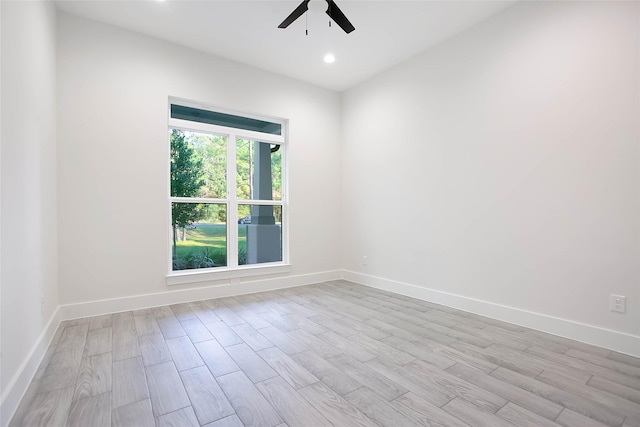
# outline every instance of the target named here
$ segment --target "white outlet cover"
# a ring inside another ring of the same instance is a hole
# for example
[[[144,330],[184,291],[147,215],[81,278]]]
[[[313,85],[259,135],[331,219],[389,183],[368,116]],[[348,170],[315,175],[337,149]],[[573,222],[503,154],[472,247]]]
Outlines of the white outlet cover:
[[[610,310],[613,311],[617,312],[624,313],[626,309],[626,297],[624,296],[612,294],[610,296]]]

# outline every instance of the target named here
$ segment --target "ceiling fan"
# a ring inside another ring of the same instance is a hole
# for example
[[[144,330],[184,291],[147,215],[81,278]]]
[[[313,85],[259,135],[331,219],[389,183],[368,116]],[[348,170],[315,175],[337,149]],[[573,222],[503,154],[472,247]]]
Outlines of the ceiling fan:
[[[326,10],[326,14],[348,34],[355,30],[355,28],[336,4],[333,0],[326,0],[328,7]],[[311,0],[303,0],[283,22],[277,28],[286,28],[306,12],[308,11],[308,5]]]

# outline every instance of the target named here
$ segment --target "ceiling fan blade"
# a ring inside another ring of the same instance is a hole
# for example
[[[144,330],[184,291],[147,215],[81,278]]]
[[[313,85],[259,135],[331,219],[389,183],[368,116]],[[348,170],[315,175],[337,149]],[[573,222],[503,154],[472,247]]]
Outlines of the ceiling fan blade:
[[[286,28],[297,19],[305,13],[308,9],[308,4],[310,0],[303,0],[294,10],[277,28]]]
[[[329,17],[341,27],[347,34],[355,30],[355,28],[336,4],[333,0],[327,0],[328,8],[326,12]]]

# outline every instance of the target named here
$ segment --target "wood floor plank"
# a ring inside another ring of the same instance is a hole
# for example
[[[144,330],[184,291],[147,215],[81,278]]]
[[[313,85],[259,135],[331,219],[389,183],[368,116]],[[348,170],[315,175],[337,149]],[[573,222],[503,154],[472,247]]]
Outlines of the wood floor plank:
[[[223,375],[240,370],[238,366],[215,339],[194,344],[202,359],[205,363],[213,375],[217,377]]]
[[[37,394],[40,382],[34,379],[29,385],[12,418],[9,423],[8,427],[20,427],[24,425],[23,420],[25,416],[28,412],[31,404]]]
[[[83,347],[77,347],[72,349],[63,351],[58,351],[53,354],[41,379],[38,392],[42,393],[75,385],[80,368],[83,351]]]
[[[480,329],[467,326],[468,325],[459,324],[453,327],[461,331],[466,332],[470,334],[474,334],[478,337],[496,344],[499,344],[519,350],[526,350],[530,344],[522,340],[516,340],[509,336],[506,336],[497,332],[499,330],[487,331],[486,328]]]
[[[452,416],[442,409],[433,405],[412,392],[409,392],[390,402],[391,406],[411,420],[417,425],[429,427],[467,427],[467,424]]]
[[[362,387],[344,396],[345,400],[379,425],[386,426],[413,426],[418,425],[394,408],[386,401],[371,390],[366,387]]]
[[[275,327],[271,326],[272,327],[263,328],[258,331],[263,337],[284,352],[289,355],[308,350],[309,348],[304,344],[298,341],[291,335],[289,335]]]
[[[69,325],[65,327],[56,348],[56,352],[74,349],[78,348],[83,349],[86,341],[89,324],[87,319],[86,323],[75,325]]]
[[[440,368],[441,369],[445,369],[456,363],[448,358],[438,355],[432,350],[422,347],[396,336],[390,336],[383,339],[382,342],[392,347],[400,350],[417,358]]]
[[[162,333],[155,318],[152,314],[146,314],[144,315],[135,315],[134,320],[136,329],[139,336],[156,334]]]
[[[221,387],[235,410],[237,415],[245,426],[265,426],[272,427],[284,422],[278,413],[243,372],[235,372],[217,378]]]
[[[288,333],[299,331],[303,331],[307,333],[313,335],[317,335],[328,331],[330,330],[323,326],[308,319],[309,318],[298,314],[292,314],[285,316],[289,321],[297,327]]]
[[[228,326],[224,322],[220,321],[221,322],[213,322],[205,324],[206,328],[210,331],[214,338],[224,347],[235,345],[243,343],[243,340]]]
[[[343,372],[362,384],[377,394],[386,401],[390,401],[408,392],[409,390],[396,382],[348,355],[344,354],[341,354],[327,359],[331,364],[337,367]]]
[[[109,328],[112,327],[112,317],[111,313],[106,315],[103,315],[91,317],[89,325],[89,330],[105,328]]]
[[[606,425],[595,420],[578,413],[565,408],[560,415],[556,418],[555,422],[561,426],[570,427],[605,427]]]
[[[577,341],[571,339],[550,334],[544,332],[531,329],[527,329],[524,335],[533,335],[541,337],[549,341],[563,345],[566,347],[575,349],[603,357],[607,357],[611,352],[610,350]]]
[[[168,317],[172,318],[176,318],[175,317],[172,311],[169,306],[157,306],[151,308],[151,311],[154,316],[157,320],[160,319]]]
[[[98,395],[103,394],[107,392],[111,392],[112,384],[112,357],[111,353],[104,353],[93,356],[86,356],[82,359],[73,399],[73,401]]]
[[[259,329],[272,326],[269,322],[264,319],[259,313],[249,309],[244,309],[236,312],[236,314],[244,320],[250,326],[255,329]]]
[[[640,404],[640,391],[620,384],[610,380],[596,376],[593,376],[587,384],[592,387],[618,396],[628,400],[637,404]]]
[[[280,414],[288,426],[296,426],[333,427],[333,424],[327,419],[295,390],[281,377],[274,377],[256,384],[257,388]]]
[[[494,413],[507,403],[507,399],[499,396],[487,390],[477,386],[445,371],[439,369],[419,360],[416,360],[404,366],[410,376],[411,375],[422,384],[431,389],[437,389],[452,399],[457,396],[461,397],[479,407]]]
[[[351,343],[356,344],[375,355],[379,358],[383,357],[400,365],[404,365],[416,359],[416,357],[406,353],[401,350],[388,345],[383,342],[379,341],[358,333],[348,338]]]
[[[379,360],[375,359],[366,363],[366,365],[385,377],[389,380],[420,396],[432,404],[439,407],[450,401],[453,398],[443,391],[436,388],[431,388],[418,380],[415,377],[399,367],[390,367],[385,363],[381,363]]]
[[[189,302],[188,304],[190,308],[201,322],[204,324],[221,320],[211,309],[210,305],[206,301]]]
[[[457,341],[456,339],[440,333],[433,331],[422,326],[416,325],[403,320],[399,321],[395,321],[393,324],[398,327],[422,338],[424,338],[441,343],[441,344],[448,345],[452,343]]]
[[[303,329],[301,329],[292,331],[287,334],[290,337],[292,337],[304,345],[309,349],[313,349],[316,353],[325,358],[336,356],[343,352],[339,348],[335,347]]]
[[[145,367],[145,369],[154,416],[158,416],[190,406],[190,402],[177,370],[172,362],[165,362],[163,363]]]
[[[308,320],[325,327],[327,329],[343,337],[349,337],[358,333],[357,331],[347,326],[340,321],[343,319],[335,319],[328,317],[324,315],[316,315],[308,318]]]
[[[495,325],[491,325],[484,328],[485,332],[491,332],[493,331],[500,334],[504,337],[510,337],[515,340],[524,345],[541,345],[551,351],[562,354],[569,350],[569,347],[562,345],[550,340],[534,334],[528,333],[529,329],[515,331],[506,330]]]
[[[345,317],[335,321],[344,325],[349,328],[363,335],[376,340],[381,340],[387,337],[391,335],[366,324],[363,321],[371,318],[371,316],[367,316],[363,319],[356,320],[348,316],[353,313],[352,312],[357,310],[359,308],[357,307],[350,308],[348,313],[345,313]]]
[[[557,424],[511,402],[509,402],[499,410],[496,414],[499,417],[519,427],[557,427]]]
[[[317,336],[317,337],[326,343],[336,348],[345,353],[350,355],[357,360],[361,362],[366,362],[375,358],[376,355],[367,349],[358,344],[354,343],[347,339],[331,331]]]
[[[550,420],[554,420],[564,407],[513,385],[511,383],[505,382],[472,368],[462,364],[457,364],[445,370],[446,371],[499,396]]]
[[[612,360],[627,364],[627,365],[634,366],[640,368],[640,358],[631,356],[626,354],[619,353],[612,350],[606,357]]]
[[[161,416],[157,418],[156,427],[201,427],[195,415],[194,411],[191,407],[187,407]]]
[[[156,425],[152,410],[150,399],[146,399],[116,408],[112,409],[112,427],[129,427],[133,426],[138,427],[155,427]]]
[[[126,329],[126,330],[119,332],[113,332],[112,345],[113,360],[121,360],[129,358],[136,357],[141,355],[141,351],[137,335],[135,330]]]
[[[166,343],[178,371],[181,371],[194,368],[205,364],[200,355],[187,336],[178,337],[170,339],[166,339]]]
[[[180,323],[173,314],[171,311],[170,314],[156,319],[159,327],[165,339],[174,338],[186,335],[186,331],[182,327]]]
[[[413,343],[422,339],[423,338],[419,336],[382,320],[379,318],[372,318],[365,321],[365,325],[366,324],[392,336],[396,336],[400,338]]]
[[[318,382],[299,389],[298,392],[322,414],[327,419],[336,426],[373,427],[377,425],[337,393],[322,382]]]
[[[278,375],[265,361],[246,344],[242,343],[237,345],[228,347],[225,349],[234,361],[249,378],[254,383],[256,383]]]
[[[298,353],[290,357],[293,359],[313,375],[340,395],[344,395],[361,387],[362,384],[334,366],[329,362],[312,351]]]
[[[230,416],[214,422],[208,424],[202,427],[244,427],[244,425],[238,416],[234,414],[234,415]]]
[[[519,361],[507,356],[494,351],[477,347],[467,343],[459,342],[455,342],[450,345],[450,347],[476,358],[485,360],[496,365],[507,368],[516,372],[529,376],[533,378],[543,371],[543,369],[534,363],[529,363],[525,361]]]
[[[551,372],[567,377],[577,382],[586,383],[592,377],[591,373],[564,365],[521,351],[505,346],[492,344],[484,350],[484,353],[508,362],[512,364],[522,364],[526,363],[531,366],[543,369],[544,371]]]
[[[169,306],[175,317],[181,322],[185,320],[188,320],[197,318],[196,314],[193,312],[187,303],[182,303],[180,304],[174,304]]]
[[[455,349],[447,346],[437,345],[439,346],[432,347],[435,354],[447,358],[454,362],[464,364],[487,373],[489,373],[499,366],[484,359],[478,358]],[[422,341],[419,345],[423,345]]]
[[[616,361],[609,358],[595,355],[576,349],[570,349],[565,354],[565,355],[585,361],[599,366],[631,376],[640,377],[640,367],[632,366],[625,363]]]
[[[459,324],[463,324],[478,329],[486,328],[487,324],[460,315],[456,313],[449,313],[436,309],[431,309],[423,314],[422,318],[431,322],[439,324],[448,327],[452,327]]]
[[[38,368],[32,380],[40,380],[44,377],[48,364],[51,360],[56,351],[55,346],[48,347]]]
[[[293,387],[298,389],[318,381],[320,380],[277,347],[273,347],[273,348],[262,350],[256,353],[264,360],[285,380]]]
[[[32,401],[27,412],[22,420],[22,425],[32,427],[65,426],[71,405],[74,391],[74,387],[65,387],[42,393],[36,395]]]
[[[112,330],[112,334],[129,332],[137,336],[137,331],[135,327],[134,312],[132,311],[124,311],[122,312],[114,313],[110,315],[111,319],[111,324]]]
[[[206,366],[196,368],[180,372],[180,375],[198,421],[203,425],[234,414],[235,412],[222,390]]]
[[[468,343],[474,345],[478,347],[485,348],[494,343],[493,342],[476,336],[477,335],[461,331],[457,329],[437,324],[437,323],[425,323],[422,327],[426,328],[438,333],[452,338],[456,340]]]
[[[211,310],[215,316],[229,326],[233,326],[245,323],[245,321],[230,309],[227,307],[222,306],[216,307],[211,309]],[[206,322],[202,321],[205,323],[210,323]]]
[[[164,338],[161,333],[156,334],[152,334],[139,336],[139,341],[143,362],[145,366],[148,366],[173,360]]]
[[[640,425],[640,405],[612,394],[572,381],[559,377],[553,373],[543,371],[536,379],[540,381],[589,400],[598,402],[601,405],[608,407],[614,412],[619,413],[636,420],[638,425]]]
[[[272,347],[275,345],[256,330],[248,324],[241,324],[230,327],[236,334],[242,338],[244,342],[248,345],[255,351],[263,350],[263,349]]]
[[[597,420],[605,424],[612,426],[620,426],[623,422],[625,417],[598,402],[590,401],[589,400],[553,386],[504,368],[499,368],[490,374],[496,378],[510,383],[525,390],[577,412]]]
[[[111,352],[112,348],[112,327],[107,327],[109,328],[92,329],[88,331],[85,347],[85,356],[91,356],[103,353]]]
[[[181,321],[181,324],[187,335],[191,340],[193,344],[194,343],[205,341],[213,339],[213,336],[200,320],[201,319],[196,318],[194,319],[186,319]]]
[[[561,355],[538,346],[531,346],[525,351],[528,353],[533,354],[558,363],[564,365],[588,372],[594,375],[600,376],[623,385],[640,390],[640,378],[635,377],[618,372],[612,370],[586,361],[564,355]]]
[[[97,427],[111,427],[111,393],[108,392],[74,401],[70,409],[67,424],[68,427],[84,427],[88,426]]]
[[[59,342],[65,327],[66,327],[66,322],[61,322],[58,327],[57,327],[49,345],[49,347],[51,347],[55,348],[58,344]]]
[[[286,333],[291,331],[297,329],[296,324],[292,322],[286,317],[274,312],[270,311],[264,313],[260,313],[260,316],[269,323],[273,327],[286,334]]]
[[[493,414],[482,409],[460,397],[457,397],[448,403],[441,408],[453,416],[474,427],[513,427],[513,424]]]
[[[147,382],[141,357],[136,357],[113,362],[112,399],[113,408],[117,408],[128,405],[135,402],[149,398]],[[126,418],[125,413],[122,416]]]

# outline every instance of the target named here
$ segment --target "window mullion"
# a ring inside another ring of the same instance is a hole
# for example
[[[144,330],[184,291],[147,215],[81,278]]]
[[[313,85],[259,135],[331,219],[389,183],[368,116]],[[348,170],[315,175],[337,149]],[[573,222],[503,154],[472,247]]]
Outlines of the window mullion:
[[[237,145],[235,133],[228,136],[227,147],[227,197],[228,201],[227,208],[227,233],[228,237],[227,252],[227,265],[230,267],[238,267],[238,226],[237,228],[238,218],[237,200],[236,189],[236,147]]]

